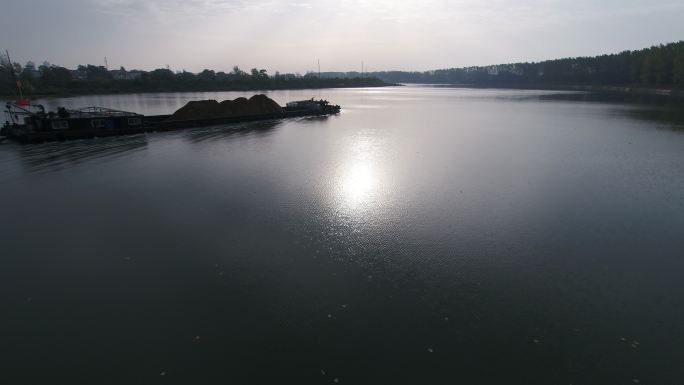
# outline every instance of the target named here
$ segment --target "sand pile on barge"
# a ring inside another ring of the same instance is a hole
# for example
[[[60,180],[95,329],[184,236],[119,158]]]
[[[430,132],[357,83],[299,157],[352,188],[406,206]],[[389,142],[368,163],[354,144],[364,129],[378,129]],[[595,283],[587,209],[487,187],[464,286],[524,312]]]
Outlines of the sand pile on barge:
[[[241,97],[234,100],[226,100],[219,103],[215,100],[209,100],[191,101],[171,115],[167,121],[177,121],[203,119],[224,118],[246,116],[262,115],[279,114],[283,113],[283,108],[273,100],[262,94],[252,96],[250,99]]]

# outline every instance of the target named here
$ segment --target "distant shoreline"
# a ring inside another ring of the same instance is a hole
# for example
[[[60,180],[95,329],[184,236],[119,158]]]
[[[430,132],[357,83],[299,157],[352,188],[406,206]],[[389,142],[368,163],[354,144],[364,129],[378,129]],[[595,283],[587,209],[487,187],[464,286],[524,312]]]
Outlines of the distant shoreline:
[[[453,83],[416,83],[405,82],[404,85],[427,86],[457,87],[475,89],[500,89],[523,90],[558,91],[574,91],[601,92],[620,93],[638,95],[645,95],[662,96],[680,98],[684,98],[684,89],[660,88],[633,86],[601,86],[579,85],[532,85],[524,86],[520,85],[492,84],[487,85],[475,84]]]
[[[198,93],[221,92],[253,92],[287,90],[310,90],[333,89],[356,88],[376,88],[396,86],[401,86],[401,84],[384,83],[382,84],[372,84],[360,85],[356,84],[344,85],[331,85],[323,87],[313,87],[309,86],[295,87],[228,87],[216,89],[158,89],[136,90],[127,90],[123,89],[115,90],[87,90],[48,92],[35,93],[30,95],[24,95],[33,100],[38,99],[53,98],[76,97],[81,96],[104,95],[140,94],[161,93],[189,93],[194,92]],[[0,99],[8,101],[19,98],[16,93],[0,93]]]

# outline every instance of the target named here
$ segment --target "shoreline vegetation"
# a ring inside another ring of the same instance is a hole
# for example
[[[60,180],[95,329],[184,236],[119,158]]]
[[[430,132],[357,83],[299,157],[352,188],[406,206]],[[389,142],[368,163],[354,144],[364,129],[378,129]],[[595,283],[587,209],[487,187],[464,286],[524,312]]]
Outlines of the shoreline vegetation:
[[[168,69],[159,69],[148,72],[143,71],[109,70],[102,66],[80,66],[76,71],[46,63],[36,69],[32,62],[23,67],[17,63],[13,63],[14,76],[10,70],[6,60],[0,64],[0,98],[16,98],[18,94],[16,82],[19,81],[25,98],[56,97],[102,94],[147,93],[168,92],[198,92],[249,91],[365,87],[393,86],[374,77],[328,78],[320,78],[316,75],[276,74],[270,77],[266,71],[253,69],[249,74],[236,67],[231,73],[216,72],[209,70],[196,74],[185,72],[175,73]]]
[[[592,91],[684,97],[684,41],[642,49],[600,56],[569,58],[527,63],[517,63],[446,69],[420,72],[388,71],[363,73],[355,72],[332,72],[297,74],[268,74],[266,70],[253,68],[247,73],[236,66],[228,73],[206,69],[196,74],[185,71],[174,72],[167,68],[146,71],[121,69],[111,70],[103,66],[81,65],[72,70],[45,62],[38,67],[31,61],[22,66],[18,63],[10,64],[7,58],[0,58],[0,97],[17,97],[16,81],[20,81],[25,96],[30,98],[106,94],[164,92],[262,91],[271,90],[393,86],[406,83],[456,86],[475,88],[495,88]]]
[[[434,70],[421,72],[393,71],[369,72],[367,76],[372,76],[389,83],[400,83],[446,85],[474,88],[495,88],[592,91],[658,95],[684,97],[684,40],[675,43],[663,44],[644,49],[590,57],[568,58],[535,62],[515,63]],[[326,72],[323,77],[349,77],[358,76],[357,72],[342,73],[334,72]]]

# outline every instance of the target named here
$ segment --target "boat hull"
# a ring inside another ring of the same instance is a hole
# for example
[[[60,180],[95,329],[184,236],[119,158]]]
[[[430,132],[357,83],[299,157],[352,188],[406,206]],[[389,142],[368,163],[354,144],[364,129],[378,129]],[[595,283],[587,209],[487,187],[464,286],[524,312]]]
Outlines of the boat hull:
[[[286,110],[282,113],[253,115],[246,116],[183,120],[171,120],[169,115],[142,116],[142,125],[133,127],[106,127],[94,128],[88,127],[59,130],[50,130],[40,131],[30,130],[26,125],[15,125],[4,128],[4,135],[9,139],[24,143],[37,143],[41,142],[113,136],[139,134],[145,132],[166,131],[195,128],[226,124],[310,116],[320,116],[338,114],[337,110],[325,112],[305,110]]]

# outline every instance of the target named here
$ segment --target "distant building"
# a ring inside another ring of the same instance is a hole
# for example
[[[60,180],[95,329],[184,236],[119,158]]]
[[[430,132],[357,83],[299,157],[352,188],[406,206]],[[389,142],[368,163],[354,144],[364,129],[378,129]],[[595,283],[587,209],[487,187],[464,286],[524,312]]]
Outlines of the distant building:
[[[70,70],[72,80],[87,80],[87,73],[86,71],[76,70]]]
[[[124,70],[126,69],[121,69],[119,70],[110,70],[109,72],[112,76],[114,80],[136,80],[141,78],[142,77],[143,71],[136,70],[128,71]]]
[[[137,70],[127,71],[126,78],[128,80],[135,80],[139,79],[143,76],[144,72],[144,71]]]
[[[515,64],[513,64],[511,69],[510,70],[511,73],[518,76],[522,76],[524,73],[524,71],[522,67]]]
[[[43,75],[42,71],[36,68],[36,66],[34,62],[30,61],[28,61],[24,67],[23,73],[28,76],[32,78],[37,79],[41,78]]]

